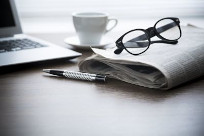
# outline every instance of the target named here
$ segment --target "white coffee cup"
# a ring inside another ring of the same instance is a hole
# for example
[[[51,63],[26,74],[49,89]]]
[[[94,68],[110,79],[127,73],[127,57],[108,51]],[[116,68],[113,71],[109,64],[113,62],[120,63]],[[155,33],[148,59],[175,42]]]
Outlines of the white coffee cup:
[[[77,34],[80,42],[80,44],[88,44],[92,45],[95,44],[100,44],[100,42],[102,38],[103,35],[110,31],[117,25],[118,21],[117,19],[109,19],[109,14],[105,13],[93,12],[82,12],[80,13],[73,13],[72,15],[73,19],[73,23]],[[113,26],[108,29],[107,30],[107,26],[110,21],[114,21],[114,22]]]

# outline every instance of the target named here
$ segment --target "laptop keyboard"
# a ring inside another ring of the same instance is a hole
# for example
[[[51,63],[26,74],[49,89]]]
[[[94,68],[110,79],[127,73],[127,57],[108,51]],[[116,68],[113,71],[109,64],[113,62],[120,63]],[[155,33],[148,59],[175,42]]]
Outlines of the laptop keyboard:
[[[12,40],[0,41],[0,53],[9,52],[24,50],[29,49],[37,48],[46,47],[46,45],[43,45],[37,42],[27,39],[14,39],[16,40]]]

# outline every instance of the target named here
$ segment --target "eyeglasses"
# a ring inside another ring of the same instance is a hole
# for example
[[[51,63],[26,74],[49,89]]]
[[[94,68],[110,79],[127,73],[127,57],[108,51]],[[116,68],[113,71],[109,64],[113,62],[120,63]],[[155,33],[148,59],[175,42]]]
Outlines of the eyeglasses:
[[[113,52],[116,54],[120,54],[124,49],[129,53],[133,55],[138,55],[143,53],[148,50],[148,49],[150,46],[150,44],[157,43],[176,44],[178,43],[178,39],[180,38],[182,34],[180,26],[180,22],[178,18],[172,17],[166,17],[168,18],[159,19],[161,20],[157,21],[153,27],[149,27],[149,28],[145,30],[143,29],[137,29],[131,30],[122,35],[115,43],[116,43],[117,49]],[[155,36],[162,40],[151,41],[151,38]]]

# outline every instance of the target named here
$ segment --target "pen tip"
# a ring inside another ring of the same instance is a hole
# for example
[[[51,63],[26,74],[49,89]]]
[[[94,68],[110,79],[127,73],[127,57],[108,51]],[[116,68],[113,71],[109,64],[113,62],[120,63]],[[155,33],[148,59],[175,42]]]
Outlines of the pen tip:
[[[50,73],[50,70],[48,69],[43,69],[43,72],[48,73]]]

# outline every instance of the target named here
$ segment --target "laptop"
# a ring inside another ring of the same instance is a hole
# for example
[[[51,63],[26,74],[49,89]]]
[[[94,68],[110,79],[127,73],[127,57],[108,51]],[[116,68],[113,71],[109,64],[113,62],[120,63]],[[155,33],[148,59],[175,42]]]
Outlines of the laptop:
[[[8,66],[27,63],[42,61],[57,59],[68,58],[74,58],[80,56],[81,54],[77,52],[73,51],[69,49],[63,48],[48,42],[23,34],[22,31],[21,26],[14,1],[15,0],[0,0],[0,67]]]

